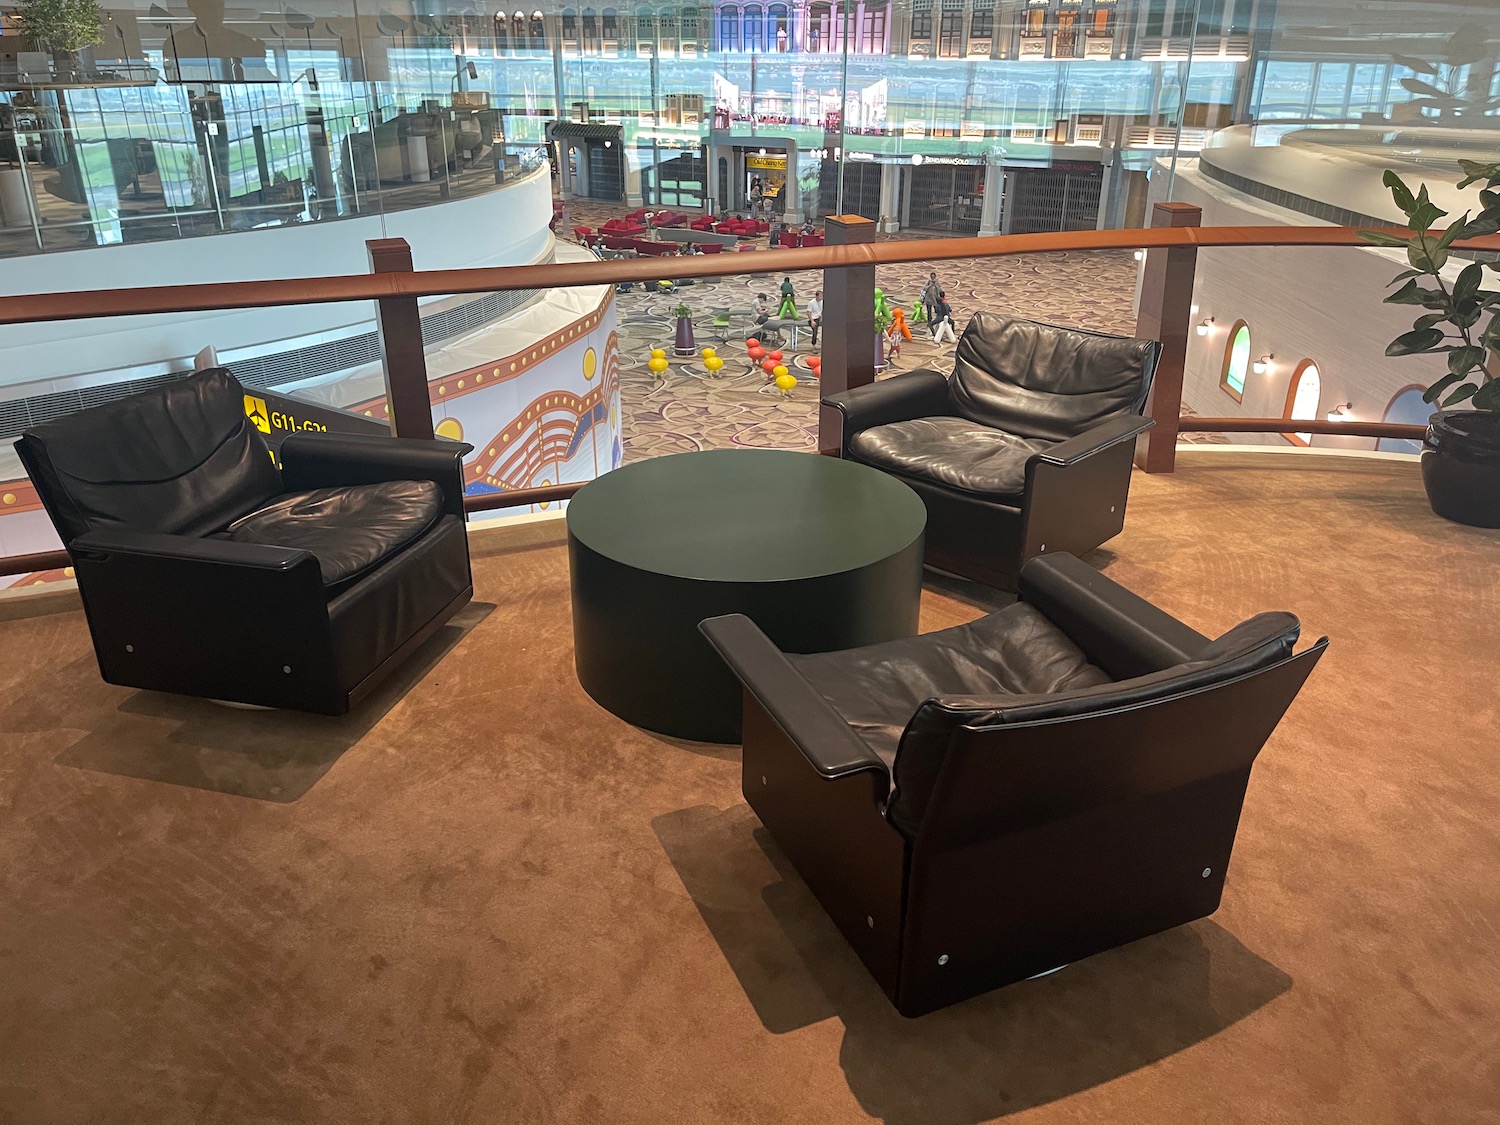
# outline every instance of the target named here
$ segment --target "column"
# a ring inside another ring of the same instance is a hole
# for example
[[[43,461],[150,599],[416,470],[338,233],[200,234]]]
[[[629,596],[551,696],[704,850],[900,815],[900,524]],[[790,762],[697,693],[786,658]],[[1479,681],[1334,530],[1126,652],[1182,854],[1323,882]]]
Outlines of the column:
[[[901,222],[899,211],[900,194],[900,181],[903,170],[902,166],[888,163],[880,165],[880,180],[879,211],[881,218],[879,229],[883,233],[892,233],[900,230]]]
[[[1002,211],[1002,202],[1004,179],[1002,168],[998,165],[990,164],[985,167],[984,194],[981,216],[980,236],[989,236],[1001,234],[1000,218]]]
[[[874,382],[875,339],[874,308],[875,265],[830,268],[824,271],[825,317],[821,343],[823,357],[821,389],[825,396]],[[827,216],[825,226],[828,246],[850,245],[874,242],[876,222],[856,215]],[[819,407],[819,452],[838,455],[842,439],[842,416],[835,408]]]

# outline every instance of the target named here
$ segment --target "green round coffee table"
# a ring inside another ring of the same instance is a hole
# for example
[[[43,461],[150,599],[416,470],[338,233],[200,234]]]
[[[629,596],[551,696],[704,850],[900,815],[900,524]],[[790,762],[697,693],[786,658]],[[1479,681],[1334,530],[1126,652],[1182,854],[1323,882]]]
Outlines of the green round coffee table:
[[[912,635],[917,631],[926,513],[920,498],[906,485],[874,469],[826,456],[769,450],[719,450],[654,458],[615,470],[589,483],[574,496],[567,510],[576,668],[580,684],[597,703],[634,725],[661,733],[710,742],[739,742],[742,689],[696,628],[706,617],[745,613],[784,651],[806,653],[857,647]]]

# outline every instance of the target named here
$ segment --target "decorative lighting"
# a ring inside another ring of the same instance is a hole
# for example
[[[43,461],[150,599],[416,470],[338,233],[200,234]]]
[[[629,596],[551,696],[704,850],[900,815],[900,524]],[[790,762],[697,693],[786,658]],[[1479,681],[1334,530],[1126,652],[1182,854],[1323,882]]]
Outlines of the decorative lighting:
[[[1144,260],[1146,256],[1146,252],[1142,249],[1138,249],[1133,252],[1133,257],[1135,261],[1140,262]]]
[[[612,148],[612,140],[606,140],[604,143],[604,147],[608,149],[608,148]]]
[[[1214,322],[1215,318],[1211,316],[1201,321],[1196,325],[1196,331],[1199,336],[1207,336],[1211,326]]]
[[[922,153],[914,153],[911,157],[911,163],[913,167],[921,166],[924,161],[924,157]]]
[[[1333,422],[1341,422],[1349,420],[1351,416],[1346,412],[1352,408],[1352,402],[1348,402],[1333,407],[1326,415],[1328,421]]]
[[[1272,360],[1274,359],[1274,353],[1261,356],[1253,362],[1252,367],[1253,372],[1258,375],[1265,374],[1269,368]]]
[[[758,155],[763,157],[767,155],[767,150],[765,147],[761,147],[758,151]]]

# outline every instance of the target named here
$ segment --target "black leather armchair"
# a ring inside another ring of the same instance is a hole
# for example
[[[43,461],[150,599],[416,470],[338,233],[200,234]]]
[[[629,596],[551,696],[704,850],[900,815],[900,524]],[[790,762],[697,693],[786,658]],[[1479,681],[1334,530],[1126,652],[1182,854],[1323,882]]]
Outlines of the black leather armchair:
[[[1020,574],[1018,603],[964,626],[865,648],[813,655],[783,654],[741,614],[707,620],[700,627],[744,685],[743,791],[747,801],[902,1015],[915,1016],[1213,913],[1218,907],[1252,764],[1326,647],[1326,637],[1294,656],[1299,622],[1289,613],[1261,613],[1213,642],[1066,554],[1031,560]]]
[[[1030,557],[1059,551],[1082,555],[1115,536],[1123,526],[1136,436],[1154,423],[1141,415],[1160,352],[1158,343],[1053,326],[982,312],[974,316],[957,344],[953,377],[922,369],[824,398],[842,417],[841,455],[895,475],[919,493],[928,510],[925,560],[929,565],[1005,589],[1013,589],[1020,566]]]
[[[344,713],[472,597],[463,505],[462,457],[471,447],[461,444],[333,434],[291,435],[280,445],[281,467],[244,411],[244,390],[227,370],[214,368],[151,391],[40,425],[24,433],[15,446],[70,554],[103,677],[112,684],[332,715]]]

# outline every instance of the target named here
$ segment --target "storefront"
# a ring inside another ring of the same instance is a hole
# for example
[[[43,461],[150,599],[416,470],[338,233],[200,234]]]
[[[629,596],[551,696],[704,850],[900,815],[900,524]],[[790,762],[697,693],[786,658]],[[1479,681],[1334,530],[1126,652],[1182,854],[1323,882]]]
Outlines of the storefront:
[[[748,205],[754,206],[759,200],[759,208],[762,214],[779,214],[785,210],[788,163],[787,153],[757,152],[745,155],[743,193]]]
[[[573,196],[599,200],[618,201],[625,199],[625,161],[621,126],[560,122],[552,126],[551,134],[556,143],[559,172],[559,185],[564,197]]]
[[[1097,229],[1103,181],[1102,164],[1090,162],[1057,162],[1047,167],[1027,168],[1007,167],[1005,197],[1005,232],[1018,234]]]
[[[985,168],[982,159],[968,158],[928,157],[918,164],[914,158],[910,174],[910,199],[903,208],[908,226],[919,229],[956,233],[976,234],[980,231],[985,191]]]

